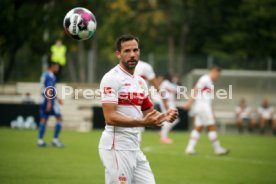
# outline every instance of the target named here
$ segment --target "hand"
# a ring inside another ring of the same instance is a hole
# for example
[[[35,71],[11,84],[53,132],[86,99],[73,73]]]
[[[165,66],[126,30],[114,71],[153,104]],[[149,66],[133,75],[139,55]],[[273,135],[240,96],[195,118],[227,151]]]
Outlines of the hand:
[[[63,105],[63,103],[62,99],[59,98],[57,99],[59,104],[62,105]]]
[[[147,114],[146,115],[143,119],[143,124],[147,126],[155,126],[159,127],[163,126],[162,123],[164,120],[162,119],[165,119],[166,115],[165,113],[161,113],[155,110],[152,111]]]
[[[176,109],[170,109],[165,113],[166,115],[164,119],[164,120],[161,121],[174,122],[178,117],[178,110]]]
[[[189,103],[185,103],[183,107],[183,109],[187,111],[190,110],[191,106],[191,104]]]

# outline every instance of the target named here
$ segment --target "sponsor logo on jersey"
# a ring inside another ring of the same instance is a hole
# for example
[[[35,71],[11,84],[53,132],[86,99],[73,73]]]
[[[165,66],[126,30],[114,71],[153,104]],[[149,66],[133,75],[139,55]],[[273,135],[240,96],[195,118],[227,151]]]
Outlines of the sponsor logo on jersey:
[[[104,87],[104,94],[111,94],[112,92],[112,88],[110,87]]]

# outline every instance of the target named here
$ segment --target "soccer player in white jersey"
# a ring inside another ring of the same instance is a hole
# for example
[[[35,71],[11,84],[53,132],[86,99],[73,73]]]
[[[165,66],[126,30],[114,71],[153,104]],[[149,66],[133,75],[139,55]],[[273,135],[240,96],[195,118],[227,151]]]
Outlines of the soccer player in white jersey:
[[[272,125],[273,130],[273,134],[276,135],[276,119],[274,113],[274,108],[271,106],[270,105],[267,98],[264,98],[261,105],[258,109],[259,118],[260,128],[260,133],[263,134],[265,133],[265,127],[268,122],[270,122]]]
[[[139,76],[134,74],[134,71],[140,57],[139,41],[136,37],[129,35],[123,35],[117,39],[116,46],[116,55],[119,60],[119,64],[104,75],[101,81],[100,87],[101,91],[101,101],[106,125],[101,137],[99,144],[99,151],[100,157],[105,168],[105,184],[117,184],[121,183],[128,184],[155,184],[155,180],[148,161],[141,150],[138,138],[139,136],[139,127],[152,126],[161,126],[164,121],[172,122],[177,118],[178,114],[177,110],[173,109],[168,110],[166,113],[161,113],[153,109],[153,106],[148,96],[147,86],[144,80]]]
[[[174,109],[176,108],[175,101],[175,97],[177,90],[177,85],[172,82],[172,78],[170,74],[165,74],[167,75],[163,76],[163,79],[160,85],[160,93],[162,94],[162,98],[166,99],[168,103],[169,108],[173,108]],[[176,119],[173,123],[165,122],[164,122],[160,132],[160,139],[161,143],[167,144],[171,144],[173,141],[172,139],[168,137],[169,132],[179,121],[179,119]],[[162,104],[161,107],[162,112],[166,112],[166,110]]]
[[[194,128],[191,133],[189,141],[185,151],[186,153],[191,155],[195,154],[195,147],[200,137],[200,134],[205,125],[207,127],[209,140],[212,142],[215,154],[220,155],[226,155],[229,151],[221,146],[217,136],[215,121],[214,117],[214,113],[212,109],[212,93],[214,92],[213,81],[217,80],[220,76],[221,70],[218,66],[212,66],[209,71],[209,73],[200,77],[195,86],[194,91],[195,96],[191,97],[184,106],[184,109],[188,110],[195,100],[194,109]]]
[[[136,74],[143,78],[145,81],[150,83],[157,91],[158,93],[160,90],[160,83],[157,78],[155,73],[151,65],[143,61],[139,60],[139,61],[135,69],[135,74]],[[169,108],[168,103],[166,99],[162,99],[159,95],[151,94],[156,96],[151,96],[155,102],[156,102],[161,106],[163,105],[166,110],[170,109]]]
[[[159,85],[157,80],[156,77],[155,73],[151,65],[150,64],[143,61],[139,60],[135,69],[135,74],[141,76],[145,81],[149,81],[151,84],[152,85],[157,89],[159,89]]]
[[[159,93],[160,89],[160,84],[157,78],[152,66],[150,64],[140,60],[139,61],[136,66],[135,69],[134,73],[137,75],[138,75],[143,78],[146,82],[149,82]],[[162,105],[167,111],[169,108],[169,107],[166,99],[162,99],[157,93],[152,93],[154,94],[149,94],[154,103],[158,104],[162,109]],[[141,135],[144,130],[145,132],[145,127],[141,127],[140,130],[141,130],[141,134],[139,135],[139,139],[141,143],[142,137]]]
[[[250,106],[247,106],[246,101],[243,97],[240,101],[239,105],[235,108],[236,117],[237,125],[239,132],[242,133],[243,131],[243,124],[247,123],[249,128],[249,131],[252,132],[255,127],[255,122],[252,116],[252,111]]]

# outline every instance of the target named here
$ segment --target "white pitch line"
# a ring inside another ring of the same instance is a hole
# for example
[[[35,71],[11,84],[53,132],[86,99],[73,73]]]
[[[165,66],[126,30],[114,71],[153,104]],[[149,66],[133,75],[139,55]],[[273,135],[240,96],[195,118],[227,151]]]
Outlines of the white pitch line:
[[[226,161],[231,162],[240,162],[252,164],[261,165],[269,165],[276,166],[276,162],[270,162],[262,160],[246,159],[242,158],[238,158],[227,156],[219,156],[203,155],[199,155],[191,156],[187,155],[183,152],[184,153],[174,152],[170,152],[156,151],[158,150],[153,147],[151,147],[147,146],[149,147],[145,147],[142,149],[144,152],[148,152],[150,153],[166,155],[179,156],[195,157],[200,158],[210,159]]]

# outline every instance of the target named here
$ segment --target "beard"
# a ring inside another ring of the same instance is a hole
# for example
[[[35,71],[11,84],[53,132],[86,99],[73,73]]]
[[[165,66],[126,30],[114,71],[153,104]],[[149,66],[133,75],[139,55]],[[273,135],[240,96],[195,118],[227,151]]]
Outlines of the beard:
[[[133,68],[134,70],[138,62],[138,60],[134,59],[129,59],[131,60],[124,61],[122,62],[124,66],[128,69],[132,70]]]

